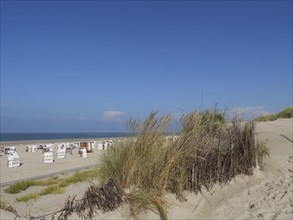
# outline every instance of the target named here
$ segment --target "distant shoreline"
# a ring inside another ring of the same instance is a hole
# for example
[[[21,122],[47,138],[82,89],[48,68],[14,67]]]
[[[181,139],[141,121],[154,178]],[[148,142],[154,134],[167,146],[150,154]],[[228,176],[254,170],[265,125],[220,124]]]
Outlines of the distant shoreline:
[[[16,144],[23,143],[54,142],[69,142],[83,140],[107,139],[112,138],[110,139],[117,138],[121,138],[129,136],[129,133],[122,132],[118,133],[93,133],[88,132],[84,133],[0,133],[1,138],[0,139],[0,144]]]
[[[53,143],[51,144],[60,143],[69,143],[73,142],[90,141],[99,141],[107,139],[122,139],[126,137],[118,137],[114,138],[108,137],[110,138],[91,138],[67,139],[59,139],[41,140],[32,140],[14,141],[0,141],[0,145],[2,146],[23,145],[36,144]]]

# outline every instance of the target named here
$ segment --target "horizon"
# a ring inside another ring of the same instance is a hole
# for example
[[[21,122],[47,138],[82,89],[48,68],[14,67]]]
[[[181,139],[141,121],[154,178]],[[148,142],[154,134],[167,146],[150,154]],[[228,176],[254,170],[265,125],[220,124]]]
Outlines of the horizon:
[[[127,132],[126,121],[131,117],[145,119],[152,110],[158,110],[160,115],[169,113],[172,118],[172,128],[178,128],[180,116],[198,109],[203,110],[216,106],[220,109],[228,108],[232,112],[242,113],[245,118],[251,119],[260,115],[276,113],[292,104],[292,1],[101,1],[5,1],[1,2],[1,72],[0,133],[122,133]]]

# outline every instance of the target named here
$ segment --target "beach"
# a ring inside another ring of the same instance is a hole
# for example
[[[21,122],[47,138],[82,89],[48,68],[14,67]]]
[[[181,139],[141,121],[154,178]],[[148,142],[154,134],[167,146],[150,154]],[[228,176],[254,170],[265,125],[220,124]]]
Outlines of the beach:
[[[176,200],[175,195],[171,194],[166,195],[169,202],[169,219],[291,219],[293,215],[293,164],[292,152],[293,146],[291,140],[293,140],[292,127],[293,123],[293,119],[279,119],[279,120],[268,122],[258,122],[256,125],[256,132],[257,140],[264,140],[270,151],[270,157],[265,162],[265,166],[263,170],[255,170],[253,176],[238,176],[225,185],[215,185],[209,192],[205,191],[196,195],[193,193],[186,192],[187,201],[183,202]],[[32,143],[9,143],[9,146],[15,146],[23,164],[19,167],[13,168],[8,168],[6,155],[1,156],[1,184],[11,181],[16,181],[29,178],[37,178],[43,175],[53,175],[68,176],[74,170],[97,166],[98,162],[105,151],[95,148],[93,153],[88,153],[87,158],[83,158],[77,153],[77,149],[70,155],[63,159],[55,159],[55,163],[47,164],[43,163],[41,149],[34,153],[29,152],[25,152],[25,146]],[[32,187],[25,191],[15,195],[4,193],[5,187],[1,187],[1,199],[12,205],[17,211],[19,216],[39,216],[56,211],[63,207],[67,197],[75,195],[80,199],[90,184],[98,184],[98,181],[78,183],[68,186],[63,194],[51,195],[47,195],[26,203],[22,202],[16,202],[16,197],[39,191],[41,187],[37,186]],[[105,213],[97,212],[94,219],[129,219],[129,210],[126,204],[113,212]],[[153,213],[147,212],[138,217],[144,219],[160,219],[160,217]],[[1,210],[1,219],[14,219],[15,215],[7,211]],[[78,216],[72,214],[71,219],[78,219]],[[1,146],[8,146],[7,143],[1,143]],[[97,143],[103,140],[97,139]],[[40,143],[40,141],[34,143]],[[49,143],[55,143],[51,141]]]
[[[21,159],[21,166],[16,168],[8,168],[6,155],[1,156],[1,178],[0,184],[2,185],[7,182],[23,180],[46,175],[50,175],[61,172],[71,170],[79,169],[85,167],[91,167],[96,165],[100,157],[103,153],[103,151],[95,149],[92,153],[88,153],[86,158],[82,158],[78,153],[78,149],[73,150],[73,155],[68,155],[63,159],[57,159],[55,155],[54,156],[54,163],[44,163],[43,161],[42,150],[38,150],[35,152],[26,152],[26,146],[33,144],[39,146],[39,144],[54,144],[55,148],[56,149],[56,146],[61,143],[72,143],[77,142],[82,140],[72,139],[74,140],[51,140],[19,142],[5,142],[0,145],[3,146],[15,146],[19,155]],[[86,139],[82,142],[89,141],[96,141],[96,146],[104,140],[102,139]],[[55,150],[54,154],[57,152]]]

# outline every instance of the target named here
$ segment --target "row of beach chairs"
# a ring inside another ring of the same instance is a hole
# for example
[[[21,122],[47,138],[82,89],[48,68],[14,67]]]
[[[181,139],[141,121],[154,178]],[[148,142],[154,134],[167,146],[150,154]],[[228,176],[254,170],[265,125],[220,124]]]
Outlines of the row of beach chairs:
[[[26,152],[34,153],[38,150],[42,150],[43,156],[43,163],[54,163],[54,149],[56,144],[56,159],[62,159],[69,155],[73,155],[73,150],[78,148],[78,153],[82,158],[86,158],[88,153],[92,153],[96,144],[95,140],[90,142],[85,142],[67,143],[53,144],[49,143],[49,144],[29,145],[26,146]],[[7,164],[8,168],[19,167],[21,164],[20,157],[16,151],[16,147],[12,146],[10,147],[0,147],[0,155],[2,156],[6,153],[8,161]],[[98,144],[97,149],[100,150],[105,150],[113,144],[113,140],[106,140]]]

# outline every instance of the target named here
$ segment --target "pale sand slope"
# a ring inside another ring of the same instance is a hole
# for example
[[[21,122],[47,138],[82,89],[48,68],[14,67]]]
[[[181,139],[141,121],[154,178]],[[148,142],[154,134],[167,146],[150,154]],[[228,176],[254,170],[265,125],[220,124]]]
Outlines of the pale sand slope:
[[[257,124],[256,129],[258,139],[265,140],[270,150],[271,156],[266,162],[265,169],[262,171],[256,170],[253,176],[239,176],[233,180],[226,186],[214,186],[211,192],[195,195],[191,193],[187,194],[187,201],[183,203],[178,202],[173,195],[167,195],[170,204],[169,211],[169,218],[172,219],[292,219],[293,215],[293,181],[292,152],[293,146],[291,142],[279,134],[282,134],[292,140],[293,136],[292,131],[293,123],[293,119],[281,119],[273,122],[262,122]],[[29,193],[38,191],[39,187],[33,187],[26,191],[16,195],[8,195],[1,190],[1,198],[8,202],[18,210],[19,215],[23,216],[28,215],[36,216],[48,213],[63,207],[66,196],[76,194],[79,199],[90,183],[79,183],[81,184],[72,185],[67,188],[65,193],[61,195],[51,195],[39,198],[37,201],[31,201],[26,204],[22,202],[20,203],[15,202],[15,198]],[[129,211],[126,204],[115,212],[107,213],[97,213],[95,219],[129,219]],[[141,219],[159,219],[159,216],[152,213],[145,213],[140,216]],[[13,215],[7,212],[1,211],[0,219],[12,219]],[[70,219],[77,219],[79,216],[73,215]]]

